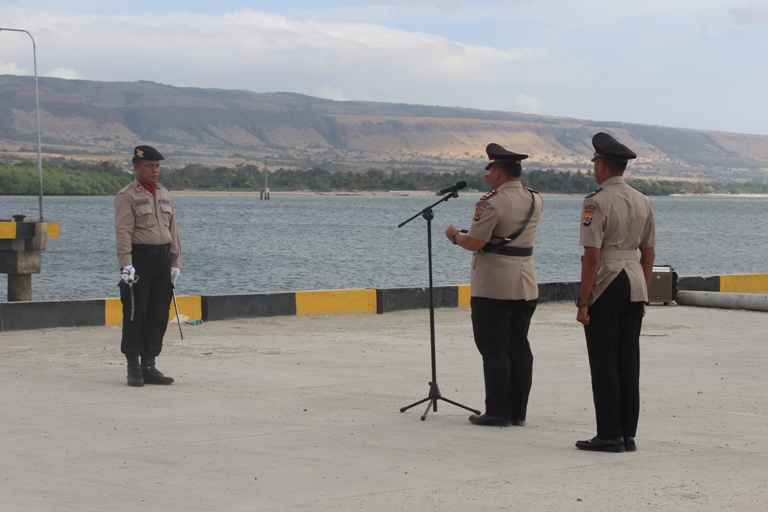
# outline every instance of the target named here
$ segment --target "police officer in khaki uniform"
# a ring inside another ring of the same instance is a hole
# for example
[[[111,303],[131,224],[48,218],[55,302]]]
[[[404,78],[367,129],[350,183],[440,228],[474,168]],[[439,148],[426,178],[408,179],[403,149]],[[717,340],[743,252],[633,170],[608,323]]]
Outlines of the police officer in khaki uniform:
[[[528,156],[508,151],[498,144],[489,144],[486,149],[490,161],[486,167],[486,178],[494,188],[475,205],[475,213],[469,230],[465,236],[453,225],[449,225],[445,233],[453,243],[474,252],[470,279],[472,319],[475,342],[483,361],[486,398],[486,410],[484,414],[470,416],[469,421],[476,425],[493,426],[524,425],[532,377],[533,357],[528,339],[529,325],[537,304],[538,290],[534,272],[533,247],[535,235],[543,210],[543,201],[538,193],[523,186],[520,181],[522,160]]]
[[[653,209],[650,201],[645,195],[626,184],[623,176],[628,160],[636,158],[636,154],[609,135],[601,132],[592,137],[594,173],[599,188],[584,198],[580,234],[580,245],[584,247],[579,295],[576,299],[577,321],[584,325],[590,365],[598,435],[590,440],[576,442],[577,448],[585,450],[619,452],[636,450],[635,437],[640,409],[639,386],[639,339],[647,294],[655,256],[655,233]]]
[[[175,379],[163,375],[155,366],[155,358],[160,354],[167,325],[174,284],[179,275],[181,266],[181,250],[171,195],[165,187],[157,183],[160,171],[160,161],[165,158],[155,149],[149,146],[139,146],[134,149],[133,164],[137,179],[118,192],[114,202],[117,258],[121,272],[120,291],[123,310],[123,325],[121,349],[128,362],[128,385],[138,387],[148,384],[170,385]]]

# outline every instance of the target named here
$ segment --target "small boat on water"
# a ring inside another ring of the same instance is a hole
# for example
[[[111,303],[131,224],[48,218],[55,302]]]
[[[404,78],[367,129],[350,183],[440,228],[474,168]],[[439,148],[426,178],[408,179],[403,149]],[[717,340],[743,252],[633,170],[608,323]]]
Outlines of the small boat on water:
[[[409,196],[409,193],[408,193],[396,192],[398,193],[393,193],[393,196]]]

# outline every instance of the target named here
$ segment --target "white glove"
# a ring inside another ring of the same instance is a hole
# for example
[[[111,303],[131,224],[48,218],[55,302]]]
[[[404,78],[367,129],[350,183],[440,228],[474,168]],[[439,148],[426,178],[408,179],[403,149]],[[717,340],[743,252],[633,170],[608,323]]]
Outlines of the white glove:
[[[132,265],[128,265],[121,269],[121,279],[126,282],[130,283],[134,281],[135,269]]]
[[[180,268],[176,267],[171,267],[171,281],[175,286],[175,283],[180,273]]]

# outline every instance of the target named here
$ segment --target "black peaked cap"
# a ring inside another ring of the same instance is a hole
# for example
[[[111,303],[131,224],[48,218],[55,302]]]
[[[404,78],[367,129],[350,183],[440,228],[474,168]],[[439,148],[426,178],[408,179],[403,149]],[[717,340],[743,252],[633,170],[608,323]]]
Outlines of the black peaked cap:
[[[520,164],[520,162],[528,157],[528,155],[515,153],[507,150],[500,145],[495,143],[490,143],[486,148],[486,152],[490,161],[485,168],[487,171],[493,163],[513,163]]]
[[[628,160],[637,158],[636,154],[626,146],[620,143],[610,135],[603,132],[599,132],[593,136],[592,143],[595,150],[593,161],[597,158],[603,158],[619,162],[627,162]]]

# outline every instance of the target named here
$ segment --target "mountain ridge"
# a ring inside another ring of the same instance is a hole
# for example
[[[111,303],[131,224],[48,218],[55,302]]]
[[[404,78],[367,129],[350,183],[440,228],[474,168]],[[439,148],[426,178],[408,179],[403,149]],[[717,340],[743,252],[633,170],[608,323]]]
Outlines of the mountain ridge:
[[[265,93],[237,90],[178,87],[148,81],[126,82],[102,82],[41,77],[39,81],[42,137],[45,157],[60,156],[88,159],[126,160],[135,144],[157,145],[171,166],[184,164],[231,165],[269,161],[269,165],[302,168],[320,166],[333,170],[363,171],[372,167],[405,171],[447,171],[483,168],[485,145],[491,141],[530,155],[526,169],[590,170],[591,136],[598,131],[609,131],[641,156],[628,168],[633,176],[660,179],[693,179],[723,181],[765,180],[768,175],[768,136],[587,120],[500,111],[394,103],[328,100],[289,92]],[[26,158],[37,149],[33,77],[2,75],[0,79],[0,159]]]

